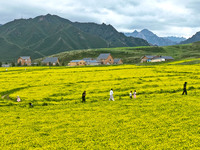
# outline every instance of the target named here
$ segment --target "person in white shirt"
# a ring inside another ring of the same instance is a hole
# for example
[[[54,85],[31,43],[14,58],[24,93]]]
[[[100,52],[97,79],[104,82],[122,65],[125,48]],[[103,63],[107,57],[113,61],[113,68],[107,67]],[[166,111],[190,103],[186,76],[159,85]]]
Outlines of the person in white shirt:
[[[113,89],[112,88],[110,91],[110,96],[109,100],[115,101],[114,100],[113,94],[114,94]]]
[[[130,97],[132,100],[132,91],[130,91]]]

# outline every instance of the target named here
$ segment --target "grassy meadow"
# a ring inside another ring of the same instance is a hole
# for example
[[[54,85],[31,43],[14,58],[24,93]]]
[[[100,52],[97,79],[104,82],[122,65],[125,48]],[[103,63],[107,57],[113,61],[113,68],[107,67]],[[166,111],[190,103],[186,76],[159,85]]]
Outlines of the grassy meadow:
[[[131,47],[127,47],[107,48],[92,49],[80,50],[70,51],[59,53],[51,56],[58,57],[61,62],[66,64],[70,62],[71,60],[76,59],[81,59],[89,57],[93,58],[97,58],[101,53],[111,53],[111,55],[115,58],[121,58],[125,64],[136,64],[140,63],[140,60],[142,56],[147,55],[156,55],[167,56],[171,56],[177,61],[187,59],[196,58],[200,58],[200,42],[196,42],[194,43],[181,45],[165,46],[160,47],[156,46],[149,46]],[[196,62],[191,62],[189,63],[195,64],[200,62],[200,61]],[[39,59],[35,61],[38,62],[42,60],[43,59]]]
[[[200,104],[199,100],[200,92],[200,64],[184,65],[179,65],[185,62],[146,66],[127,65],[113,66],[81,67],[21,67],[5,68],[0,68],[0,117],[0,149],[100,149],[200,149]],[[182,95],[183,83],[187,81],[188,95]],[[81,103],[81,95],[84,90],[87,90],[86,103]],[[109,91],[113,87],[115,101],[109,101]],[[137,90],[137,98],[129,99],[129,93],[131,91]],[[27,104],[32,102],[35,107],[31,108]],[[16,101],[16,96],[20,96],[21,102]]]

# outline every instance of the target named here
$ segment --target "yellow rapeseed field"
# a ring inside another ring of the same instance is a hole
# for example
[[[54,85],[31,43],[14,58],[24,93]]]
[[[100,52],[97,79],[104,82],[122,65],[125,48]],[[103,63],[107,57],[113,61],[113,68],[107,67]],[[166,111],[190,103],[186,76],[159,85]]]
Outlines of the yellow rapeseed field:
[[[0,68],[0,116],[0,149],[200,149],[200,103],[199,99],[200,95],[200,65],[187,65],[165,64],[163,65],[141,66],[132,65],[85,67],[22,67],[4,68]],[[182,95],[183,87],[184,82],[188,82],[187,89],[189,95]],[[113,88],[115,101],[109,101],[109,90]],[[137,98],[129,99],[129,92],[137,90]],[[84,90],[86,91],[86,103],[81,103],[81,96]],[[17,96],[21,97],[21,102],[17,102]],[[30,109],[28,103],[32,103],[34,107]]]

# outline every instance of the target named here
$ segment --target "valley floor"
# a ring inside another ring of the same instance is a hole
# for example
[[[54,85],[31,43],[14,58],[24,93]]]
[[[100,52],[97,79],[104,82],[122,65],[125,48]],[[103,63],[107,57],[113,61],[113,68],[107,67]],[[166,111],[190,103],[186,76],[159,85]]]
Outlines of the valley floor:
[[[165,65],[145,66],[126,65],[118,66],[90,67],[79,67],[75,68],[65,67],[29,67],[9,68],[7,72],[4,68],[0,68],[0,95],[2,98],[0,100],[0,148],[3,149],[200,149],[200,132],[199,127],[200,121],[199,117],[200,111],[200,104],[199,100],[200,92],[200,76],[199,65]],[[188,83],[188,95],[182,95],[183,84],[186,80]],[[113,87],[114,93],[115,101],[109,101],[109,90]],[[84,90],[87,90],[86,103],[81,103],[81,95]],[[137,90],[137,98],[129,99],[129,93],[131,91]],[[21,102],[16,101],[16,96],[20,96]],[[31,109],[28,104],[30,102],[35,106]]]

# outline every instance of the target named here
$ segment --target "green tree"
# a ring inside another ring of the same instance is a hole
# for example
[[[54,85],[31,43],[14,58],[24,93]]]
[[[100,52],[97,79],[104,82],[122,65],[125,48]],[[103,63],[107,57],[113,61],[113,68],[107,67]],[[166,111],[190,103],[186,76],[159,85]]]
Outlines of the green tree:
[[[15,63],[13,62],[11,64],[13,68],[15,65]]]
[[[0,62],[0,67],[2,67],[2,62]]]

